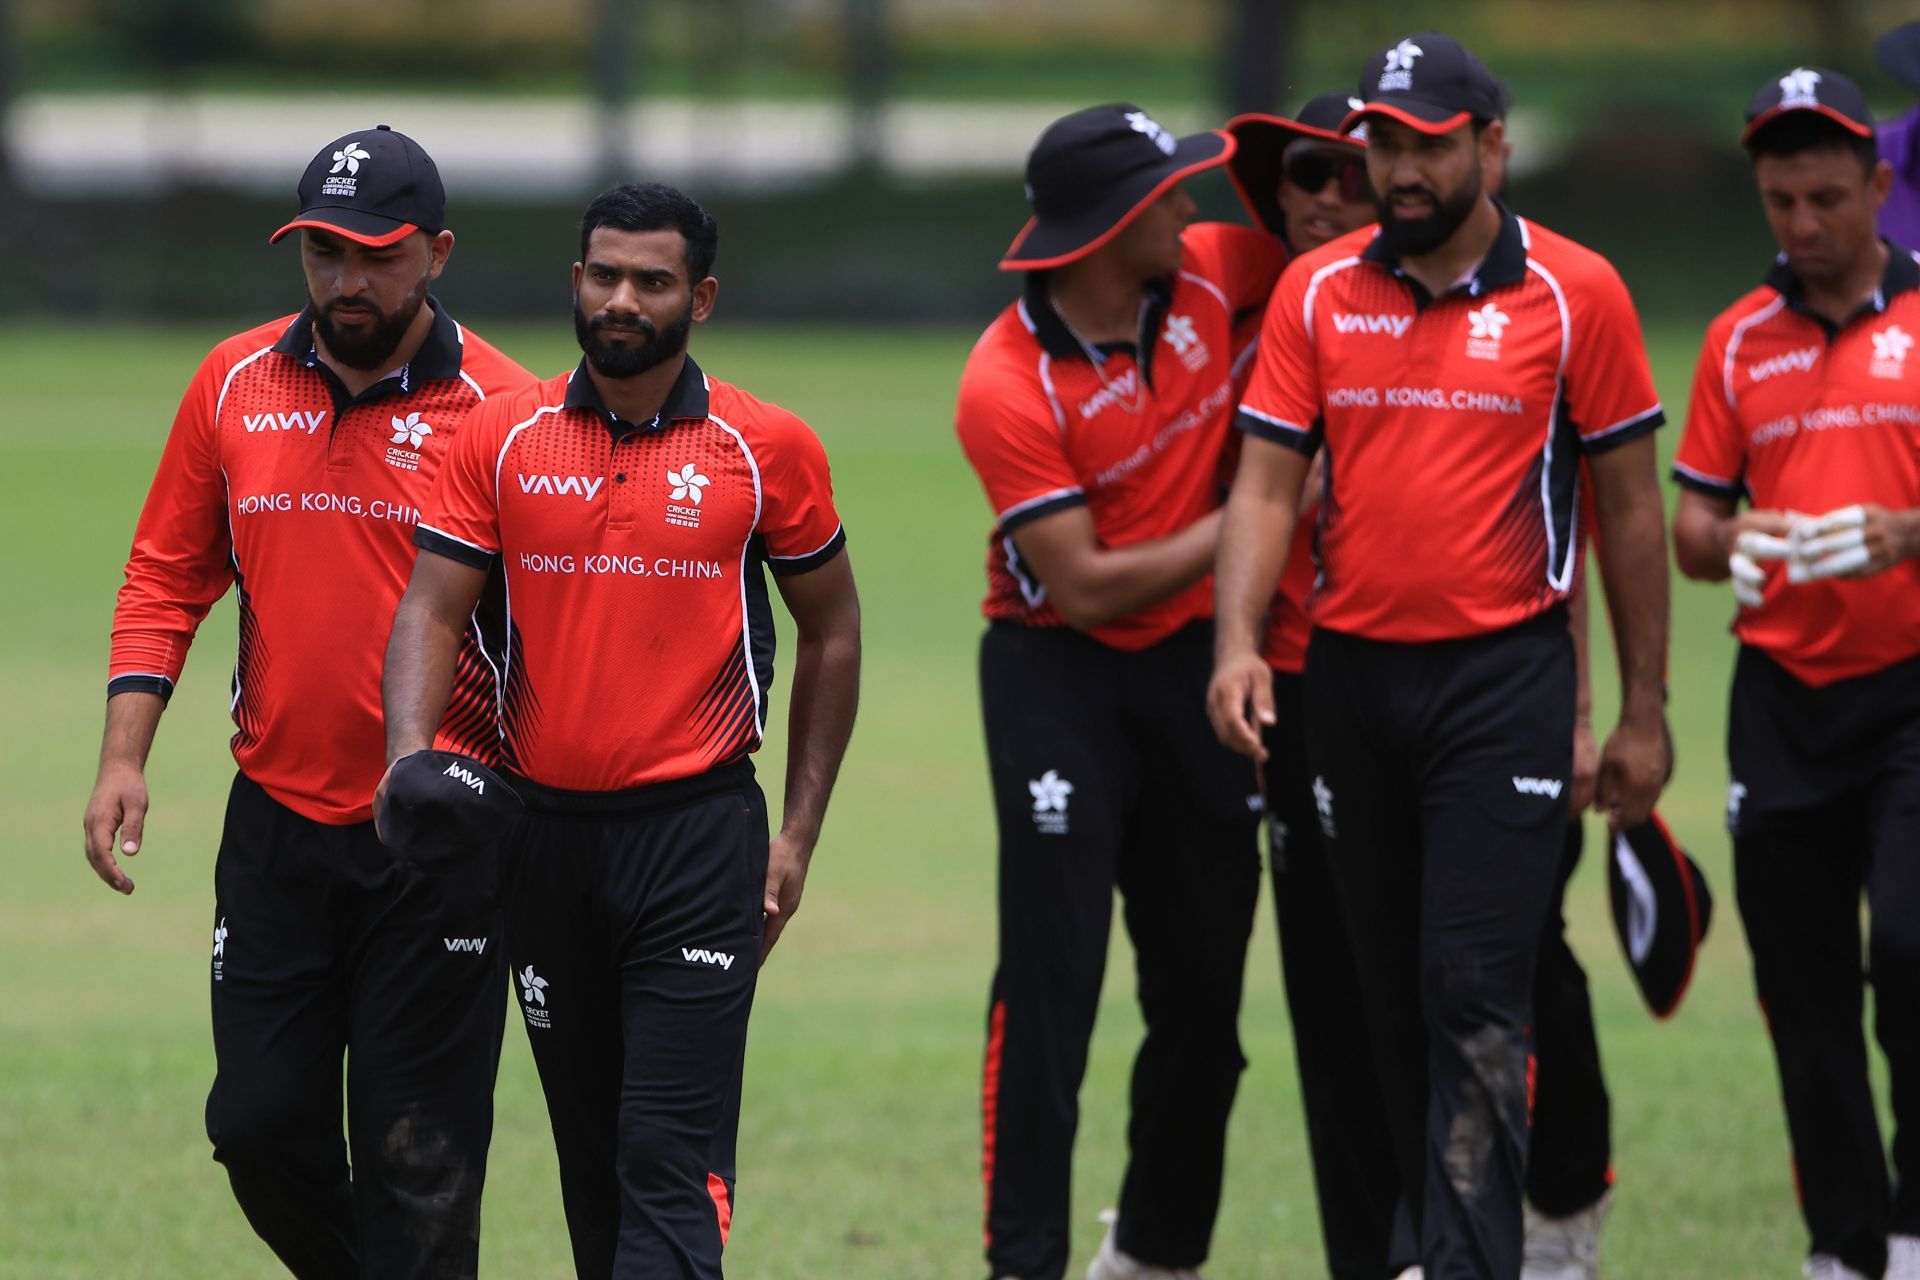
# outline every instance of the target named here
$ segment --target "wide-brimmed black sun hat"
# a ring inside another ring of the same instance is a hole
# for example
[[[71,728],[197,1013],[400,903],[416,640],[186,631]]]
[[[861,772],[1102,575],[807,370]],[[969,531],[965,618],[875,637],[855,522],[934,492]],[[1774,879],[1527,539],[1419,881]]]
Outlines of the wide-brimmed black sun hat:
[[[402,861],[428,870],[456,866],[490,850],[503,836],[523,807],[519,795],[507,782],[479,761],[447,750],[419,750],[396,761],[376,814],[378,831],[384,844]]]
[[[999,264],[1000,270],[1039,270],[1062,266],[1103,246],[1154,200],[1188,175],[1225,164],[1236,144],[1224,131],[1214,130],[1177,139],[1138,106],[1113,103],[1076,112],[1049,125],[1030,153],[1026,168],[1027,192],[1034,214],[1009,247]]]
[[[1708,930],[1712,912],[1712,898],[1700,868],[1677,843],[1657,813],[1646,822],[1615,835],[1607,865],[1614,924],[1634,978],[1652,1014],[1665,1019],[1678,1008],[1692,976],[1696,954]]]
[[[1236,144],[1227,165],[1231,182],[1248,212],[1272,235],[1285,235],[1285,219],[1276,196],[1284,173],[1286,153],[1297,142],[1310,141],[1359,153],[1365,146],[1365,124],[1361,124],[1355,133],[1344,133],[1340,127],[1348,113],[1364,108],[1363,102],[1344,93],[1333,92],[1317,96],[1303,105],[1293,118],[1261,113],[1242,114],[1227,122],[1226,131]]]

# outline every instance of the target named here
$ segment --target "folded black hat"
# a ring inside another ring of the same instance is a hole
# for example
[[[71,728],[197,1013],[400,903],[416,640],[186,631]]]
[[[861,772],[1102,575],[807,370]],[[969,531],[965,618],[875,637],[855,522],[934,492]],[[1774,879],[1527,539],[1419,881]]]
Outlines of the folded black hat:
[[[520,796],[491,769],[467,756],[440,750],[419,750],[396,761],[376,814],[381,839],[403,861],[426,868],[453,866],[489,849],[502,837],[522,806]]]
[[[1711,920],[1712,900],[1702,871],[1681,848],[1656,813],[1648,821],[1614,836],[1608,874],[1614,923],[1632,972],[1650,1011],[1658,1018],[1669,1017],[1679,1007],[1692,975],[1696,953],[1707,932]]]
[[[1855,82],[1841,73],[1824,68],[1803,66],[1795,68],[1766,84],[1755,94],[1745,113],[1747,123],[1740,140],[1744,146],[1761,130],[1787,113],[1806,111],[1823,116],[1858,137],[1871,138],[1875,135],[1873,118],[1863,93]]]
[[[1109,241],[1155,199],[1189,175],[1225,163],[1234,149],[1233,139],[1219,130],[1177,138],[1141,109],[1129,104],[1113,104],[1079,111],[1050,124],[1030,153],[1026,167],[1028,197],[1034,214],[1009,247],[999,265],[1001,270],[1036,270],[1057,267],[1088,254]]]
[[[305,171],[296,191],[301,210],[295,219],[279,228],[269,240],[274,243],[297,228],[317,228],[374,247],[393,244],[420,229],[436,235],[445,226],[445,193],[436,165],[424,149],[412,139],[384,125],[344,136],[321,148]]]
[[[1354,155],[1365,146],[1365,124],[1352,134],[1341,132],[1341,123],[1350,112],[1361,109],[1365,104],[1344,93],[1326,93],[1307,101],[1293,118],[1259,113],[1242,114],[1227,122],[1226,131],[1238,143],[1228,163],[1229,176],[1244,206],[1271,234],[1285,235],[1285,221],[1277,196],[1288,150],[1297,142],[1316,142],[1329,147],[1346,147]]]

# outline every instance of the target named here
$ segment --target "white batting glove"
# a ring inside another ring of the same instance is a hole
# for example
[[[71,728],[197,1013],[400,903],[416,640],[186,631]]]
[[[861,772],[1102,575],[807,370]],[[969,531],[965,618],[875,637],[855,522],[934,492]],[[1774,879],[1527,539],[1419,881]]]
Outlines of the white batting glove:
[[[1861,505],[1852,505],[1797,522],[1790,536],[1793,548],[1789,563],[1789,581],[1802,582],[1852,573],[1867,565],[1872,558],[1865,539],[1865,512]]]
[[[1734,551],[1729,558],[1732,589],[1737,601],[1745,607],[1758,607],[1763,603],[1766,572],[1758,561],[1741,551]]]

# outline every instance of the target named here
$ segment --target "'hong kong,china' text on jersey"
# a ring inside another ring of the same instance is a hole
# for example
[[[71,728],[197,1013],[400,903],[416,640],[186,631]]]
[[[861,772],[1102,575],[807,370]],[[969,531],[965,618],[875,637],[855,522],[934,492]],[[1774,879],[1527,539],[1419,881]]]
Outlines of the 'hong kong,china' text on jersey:
[[[1167,537],[1206,515],[1222,500],[1220,463],[1235,400],[1235,320],[1264,301],[1285,257],[1277,239],[1244,227],[1200,223],[1182,234],[1183,267],[1173,280],[1150,290],[1142,304],[1139,342],[1088,351],[1051,306],[1044,273],[1029,274],[1026,292],[988,327],[969,357],[959,391],[955,428],[996,515],[988,546],[985,617],[1035,626],[1065,626],[1030,567],[1021,560],[1013,535],[1024,523],[1078,504],[1088,507],[1101,546],[1120,547]],[[1210,577],[1165,600],[1089,632],[1095,639],[1119,649],[1141,649],[1212,613]]]
[[[1906,249],[1890,245],[1889,261],[1873,299],[1840,328],[1805,307],[1799,282],[1782,262],[1764,283],[1717,317],[1708,330],[1695,376],[1686,427],[1673,467],[1677,482],[1700,493],[1732,500],[1747,496],[1755,508],[1814,515],[1856,504],[1877,504],[1896,511],[1920,505],[1920,260]],[[1866,675],[1920,654],[1920,562],[1908,559],[1874,576],[1791,583],[1775,564],[1760,606],[1740,609],[1733,631],[1810,686]]]
[[[1651,432],[1663,421],[1631,300],[1613,268],[1591,251],[1502,209],[1500,230],[1484,262],[1454,289],[1435,298],[1400,270],[1375,229],[1360,230],[1304,255],[1289,266],[1268,307],[1256,368],[1237,422],[1248,433],[1309,453],[1325,447],[1325,473],[1317,526],[1318,580],[1307,604],[1314,626],[1390,642],[1421,642],[1484,634],[1518,624],[1566,600],[1578,561],[1580,461]]]
[[[826,455],[817,437],[798,417],[705,374],[688,358],[659,415],[649,424],[626,423],[603,408],[586,365],[488,405],[470,419],[441,477],[417,538],[423,550],[505,573],[505,627],[494,635],[483,619],[483,646],[500,676],[501,758],[506,768],[541,785],[572,791],[609,792],[691,776],[746,756],[760,745],[772,677],[773,629],[763,564],[778,574],[807,573],[842,555],[845,539],[834,507]]]
[[[436,472],[469,409],[532,382],[532,375],[454,321],[432,299],[433,327],[410,363],[353,398],[318,358],[310,313],[274,321],[221,342],[202,362],[183,397],[138,524],[114,618],[108,693],[143,691],[170,697],[198,625],[229,584],[237,588],[240,636],[232,687],[233,751],[240,769],[278,802],[314,821],[339,824],[366,821],[385,760],[380,676],[391,621],[414,562],[413,532]],[[441,745],[489,759],[494,735],[486,711],[492,683],[470,644],[463,653]]]

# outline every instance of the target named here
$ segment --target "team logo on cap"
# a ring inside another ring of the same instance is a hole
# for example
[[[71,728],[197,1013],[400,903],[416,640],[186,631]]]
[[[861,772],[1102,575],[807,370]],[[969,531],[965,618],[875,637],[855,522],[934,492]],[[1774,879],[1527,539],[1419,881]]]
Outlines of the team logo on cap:
[[[1480,308],[1467,312],[1470,330],[1467,342],[1467,355],[1472,358],[1497,361],[1500,357],[1500,344],[1504,329],[1510,322],[1510,317],[1499,309],[1495,303],[1489,302]]]
[[[1414,61],[1424,55],[1424,51],[1409,39],[1404,39],[1387,51],[1385,64],[1378,85],[1378,92],[1405,91],[1412,89]]]
[[[1173,155],[1176,149],[1176,139],[1144,111],[1132,111],[1124,113],[1124,118],[1132,130],[1148,137],[1162,153],[1169,156]]]
[[[361,161],[370,159],[370,153],[349,139],[342,148],[333,153],[334,164],[329,171],[330,175],[323,184],[321,194],[325,196],[355,197],[357,189],[357,175]],[[344,168],[346,176],[341,176]]]
[[[1348,133],[1348,137],[1354,141],[1363,143],[1367,141],[1368,133],[1367,125],[1364,121],[1357,125]],[[1350,111],[1362,111],[1365,107],[1365,103],[1357,97],[1349,97],[1346,102]]]
[[[1786,109],[1818,107],[1817,87],[1823,79],[1817,71],[1805,68],[1796,68],[1781,78],[1778,82],[1782,95],[1781,108]]]
[[[1905,374],[1905,360],[1915,341],[1900,325],[1894,324],[1872,334],[1873,354],[1870,366],[1870,374],[1876,378],[1901,379]]]

